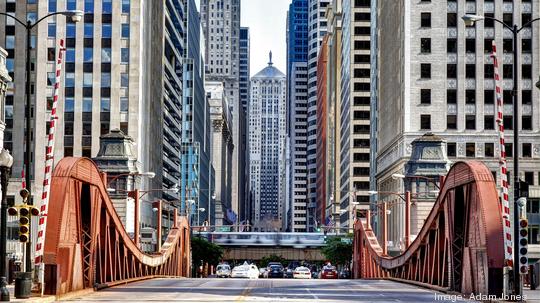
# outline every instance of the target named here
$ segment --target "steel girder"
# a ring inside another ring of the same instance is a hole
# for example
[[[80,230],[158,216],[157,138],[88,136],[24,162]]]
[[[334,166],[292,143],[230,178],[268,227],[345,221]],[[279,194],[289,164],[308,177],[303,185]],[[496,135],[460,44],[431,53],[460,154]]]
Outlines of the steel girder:
[[[443,291],[451,291],[467,294],[480,294],[501,295],[503,286],[504,249],[503,226],[499,198],[491,172],[482,162],[458,162],[452,166],[442,186],[438,197],[420,232],[412,243],[401,255],[393,257],[384,255],[376,237],[367,219],[361,218],[354,225],[354,244],[353,267],[355,278],[376,279],[394,279]]]

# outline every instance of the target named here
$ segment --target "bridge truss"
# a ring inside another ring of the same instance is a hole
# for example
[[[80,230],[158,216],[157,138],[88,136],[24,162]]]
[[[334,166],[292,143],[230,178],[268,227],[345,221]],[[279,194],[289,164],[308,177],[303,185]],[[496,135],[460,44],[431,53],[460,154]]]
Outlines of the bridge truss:
[[[369,222],[370,214],[355,223],[353,264],[355,278],[376,279],[392,279],[419,285],[441,291],[453,291],[466,294],[474,293],[501,295],[503,290],[504,244],[502,219],[498,193],[490,170],[481,162],[458,162],[452,166],[442,186],[438,197],[424,225],[415,239],[403,253],[394,257],[385,255]]]
[[[189,226],[186,218],[175,216],[174,225],[159,252],[150,255],[142,252],[130,238],[115,210],[106,190],[106,174],[101,173],[91,159],[67,157],[61,160],[57,165],[54,171],[51,184],[51,194],[44,250],[45,276],[45,293],[59,295],[87,289],[96,289],[137,280],[155,277],[171,277],[188,276],[190,271]]]

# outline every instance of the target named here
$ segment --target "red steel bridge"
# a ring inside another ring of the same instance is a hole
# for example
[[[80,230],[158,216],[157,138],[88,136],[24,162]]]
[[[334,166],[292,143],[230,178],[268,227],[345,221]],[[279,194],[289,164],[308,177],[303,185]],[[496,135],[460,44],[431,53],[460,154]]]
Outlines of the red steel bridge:
[[[464,294],[477,293],[501,295],[503,290],[504,247],[502,218],[499,202],[499,196],[490,170],[481,162],[459,162],[453,165],[446,177],[434,206],[415,240],[399,256],[389,256],[384,253],[371,226],[369,211],[366,217],[357,221],[354,228],[354,241],[353,270],[355,278],[370,279],[390,279],[414,284],[440,291],[451,291]]]
[[[68,157],[63,159],[56,165],[51,182],[51,192],[44,250],[45,276],[44,293],[60,296],[69,293],[106,287],[128,282],[157,277],[171,277],[188,276],[190,270],[189,227],[186,217],[175,216],[174,225],[159,252],[151,255],[143,253],[128,235],[115,210],[106,190],[106,174],[100,172],[94,162],[89,159]]]

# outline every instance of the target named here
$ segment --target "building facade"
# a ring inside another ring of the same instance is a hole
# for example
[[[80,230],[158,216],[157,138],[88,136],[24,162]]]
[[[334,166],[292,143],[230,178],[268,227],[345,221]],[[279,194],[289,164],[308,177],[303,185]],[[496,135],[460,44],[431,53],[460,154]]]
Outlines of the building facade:
[[[390,177],[395,173],[404,173],[405,162],[410,158],[412,141],[427,132],[432,132],[447,142],[447,155],[450,161],[479,160],[487,164],[496,178],[499,170],[499,150],[495,119],[496,112],[493,73],[493,63],[490,57],[492,40],[496,41],[501,68],[504,108],[504,120],[508,169],[513,177],[513,157],[520,157],[520,177],[529,184],[530,218],[538,216],[540,164],[540,136],[539,91],[533,86],[540,73],[533,67],[538,65],[540,50],[535,42],[540,25],[536,23],[520,32],[517,50],[512,50],[512,35],[500,24],[487,19],[472,26],[466,26],[460,17],[467,13],[494,17],[510,24],[523,24],[537,16],[538,1],[517,1],[509,2],[498,0],[494,1],[475,1],[418,2],[402,1],[395,3],[379,1],[377,9],[378,31],[378,58],[385,63],[378,66],[379,84],[377,88],[377,119],[372,123],[377,123],[377,168],[376,179],[378,190],[400,192],[404,190],[403,180],[396,180]],[[518,71],[520,85],[518,91],[519,112],[515,114],[519,122],[520,144],[516,149],[513,145],[512,72],[512,59],[514,51],[518,51],[520,60]],[[538,234],[538,223],[530,223],[532,233],[530,249],[531,254],[539,257]],[[393,239],[394,246],[401,239]],[[514,182],[510,176],[510,188]],[[510,201],[514,200],[510,189]]]
[[[370,161],[370,82],[370,25],[370,0],[361,0],[359,1],[343,1],[342,16],[342,53],[341,80],[340,129],[340,160],[340,183],[339,198],[335,200],[340,202],[340,226],[346,228],[351,228],[353,224],[356,210],[369,208],[370,197],[368,193],[369,189]]]
[[[253,196],[253,225],[256,231],[282,231],[286,229],[285,211],[286,193],[285,167],[286,153],[286,76],[273,66],[271,52],[269,65],[251,78],[251,95],[249,109],[249,144],[250,156],[249,160],[250,166],[250,191]]]
[[[250,94],[250,34],[249,27],[241,27],[240,32],[240,49],[239,47],[240,53],[239,55],[240,59],[240,70],[239,74],[240,84],[239,83],[240,91],[240,101],[242,105],[242,129],[244,129],[243,136],[241,140],[244,152],[245,163],[248,163],[249,153],[249,146],[247,137],[249,133],[248,113],[248,109]],[[249,197],[249,182],[247,182],[247,176],[249,176],[249,166],[244,164],[244,180],[245,182],[241,183],[244,196],[243,203],[239,203],[239,221],[247,224],[250,219],[251,213]]]
[[[288,176],[289,188],[287,220],[289,230],[293,232],[306,232],[308,227],[307,218],[307,111],[308,88],[307,84],[308,70],[308,0],[293,0],[289,7],[287,19],[287,129],[289,143],[290,163],[290,168]]]
[[[329,0],[310,0],[308,8],[308,40],[308,87],[307,130],[307,151],[308,189],[308,221],[308,231],[313,231],[315,226],[325,222],[318,222],[315,218],[316,210],[317,206],[316,201],[316,177],[317,123],[317,64],[318,54],[322,40],[327,31],[326,8],[331,1]]]
[[[234,146],[232,142],[232,116],[225,94],[223,83],[209,81],[205,83],[206,92],[210,108],[210,114],[212,125],[212,165],[215,171],[215,178],[214,203],[212,207],[212,218],[209,225],[227,225],[235,223],[230,221],[226,214],[232,210],[231,204],[232,159]]]
[[[201,0],[200,4],[201,14],[201,23],[206,41],[205,47],[207,70],[206,79],[210,81],[220,81],[224,83],[227,99],[232,110],[233,120],[233,125],[236,129],[233,132],[234,153],[233,158],[232,208],[237,216],[241,205],[246,201],[244,194],[245,188],[245,158],[247,143],[242,141],[245,136],[246,127],[245,118],[246,114],[241,110],[240,89],[240,11],[241,5],[240,0]]]

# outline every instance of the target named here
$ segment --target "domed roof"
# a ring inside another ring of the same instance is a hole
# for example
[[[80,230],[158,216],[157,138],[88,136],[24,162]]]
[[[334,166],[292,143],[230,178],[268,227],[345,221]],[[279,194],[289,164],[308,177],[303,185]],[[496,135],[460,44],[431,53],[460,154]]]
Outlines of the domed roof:
[[[273,66],[272,57],[272,53],[270,50],[269,56],[270,60],[267,67],[266,67],[252,77],[252,79],[255,78],[284,78],[285,74],[280,71],[280,70]]]

